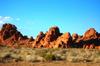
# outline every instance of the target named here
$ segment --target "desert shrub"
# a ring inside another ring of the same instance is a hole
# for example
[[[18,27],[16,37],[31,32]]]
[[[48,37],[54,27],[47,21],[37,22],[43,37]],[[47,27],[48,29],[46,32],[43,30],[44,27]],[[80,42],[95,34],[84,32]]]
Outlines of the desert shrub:
[[[34,62],[36,61],[36,56],[34,55],[27,55],[25,59],[25,61]]]
[[[96,62],[94,63],[100,62],[100,50],[92,49],[74,49],[76,48],[72,49],[61,49],[63,48],[51,49],[43,48],[39,49],[33,48],[34,49],[30,48],[23,48],[25,47],[19,48],[14,48],[14,49],[7,47],[0,47],[0,62],[12,62],[13,59],[15,62],[21,61],[36,62],[48,61],[65,60],[69,62]]]
[[[1,58],[1,62],[5,62],[3,63],[7,62],[11,62],[13,58],[12,59],[11,54],[6,54],[2,57]]]
[[[55,55],[51,54],[48,54],[44,55],[45,60],[47,61],[51,61],[56,59]]]
[[[33,50],[37,53],[34,54],[42,57],[44,57],[47,52],[49,52],[47,48],[43,48],[41,49],[37,49]]]
[[[39,56],[37,56],[36,60],[39,62],[44,62],[45,60],[43,57]]]
[[[96,63],[100,63],[100,57],[95,57],[97,58],[94,58],[93,62]]]
[[[55,59],[58,60],[63,60],[62,56],[63,57],[64,56],[59,55],[55,55]]]

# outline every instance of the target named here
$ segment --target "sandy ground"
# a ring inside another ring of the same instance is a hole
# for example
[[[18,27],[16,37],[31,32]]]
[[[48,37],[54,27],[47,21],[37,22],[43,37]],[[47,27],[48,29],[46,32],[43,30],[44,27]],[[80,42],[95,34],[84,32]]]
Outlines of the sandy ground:
[[[55,62],[57,61],[53,62],[38,62],[32,63],[26,62],[22,62],[8,63],[0,63],[0,66],[100,66],[100,63],[72,63],[60,61]]]

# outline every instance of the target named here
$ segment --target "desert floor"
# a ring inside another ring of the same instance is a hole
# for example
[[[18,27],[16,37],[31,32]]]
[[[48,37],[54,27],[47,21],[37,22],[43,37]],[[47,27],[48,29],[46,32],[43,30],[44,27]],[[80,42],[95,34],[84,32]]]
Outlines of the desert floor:
[[[62,61],[56,61],[52,62],[36,62],[32,63],[26,62],[22,62],[8,63],[0,63],[0,66],[100,66],[100,63],[74,63]]]

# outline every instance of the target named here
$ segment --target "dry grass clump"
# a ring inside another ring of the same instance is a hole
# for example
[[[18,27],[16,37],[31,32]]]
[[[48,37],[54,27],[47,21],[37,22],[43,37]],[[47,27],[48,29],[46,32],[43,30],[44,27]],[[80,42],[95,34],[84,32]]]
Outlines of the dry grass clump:
[[[14,49],[7,47],[0,47],[0,61],[1,63],[12,62],[26,61],[31,62],[41,62],[52,61],[56,61],[63,60],[67,62],[89,62],[100,63],[100,50],[94,49],[64,49],[60,48],[56,49],[51,49],[43,48],[39,49],[25,48],[20,48]]]
[[[100,62],[100,58],[99,60],[100,56],[100,50],[94,49],[71,49],[69,53],[68,51],[66,55],[68,56],[66,56],[66,60],[70,62]]]

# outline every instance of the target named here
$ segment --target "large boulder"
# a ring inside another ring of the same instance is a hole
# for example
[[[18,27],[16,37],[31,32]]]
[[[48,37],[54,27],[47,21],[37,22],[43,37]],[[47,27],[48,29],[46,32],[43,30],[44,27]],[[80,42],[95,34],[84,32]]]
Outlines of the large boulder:
[[[70,45],[72,41],[72,38],[69,32],[66,32],[66,33],[57,38],[56,42],[55,40],[55,45],[52,47],[57,48],[61,47],[64,48],[69,48]]]
[[[50,46],[50,42],[52,42],[56,40],[61,34],[58,27],[56,26],[52,27],[51,27],[47,33],[45,35],[44,42],[43,46],[45,47],[49,47]]]
[[[73,48],[81,48],[82,46],[81,42],[82,40],[82,36],[79,35],[75,33],[73,33],[72,36],[72,44],[70,44],[70,47]]]
[[[74,41],[78,39],[78,34],[74,33],[72,35],[72,40]]]
[[[83,42],[83,47],[86,48],[95,48],[95,46],[99,45],[100,41],[98,39],[98,34],[94,28],[91,28],[85,32],[82,39],[83,40],[82,44]]]
[[[51,42],[55,41],[58,37],[59,35],[60,37],[60,32],[58,27],[56,26],[52,27],[48,30],[50,31],[48,31],[44,34],[43,32],[40,32],[38,36],[36,38],[32,45],[32,47],[39,48],[43,47],[46,48],[50,48],[51,44]]]
[[[37,48],[43,45],[42,44],[41,41],[43,42],[44,40],[43,39],[45,36],[45,34],[42,31],[37,36],[32,45],[33,48]],[[43,40],[43,41],[42,41]]]
[[[17,30],[16,26],[11,24],[6,23],[6,25],[5,23],[1,29],[0,34],[1,39],[4,40],[8,39],[13,36],[13,40],[18,40],[19,37],[22,37],[22,34],[18,31]]]
[[[85,32],[83,36],[83,40],[85,40],[96,39],[97,37],[97,33],[95,29],[93,28],[91,28]]]
[[[44,41],[45,41],[49,42],[54,40],[57,39],[60,34],[59,28],[56,26],[53,27],[52,26],[46,34]]]
[[[0,31],[0,44],[9,46],[13,47],[15,44],[17,46],[21,44],[26,44],[27,43],[26,40],[29,41],[29,40],[32,41],[34,39],[32,38],[28,39],[28,38],[24,36],[18,31],[16,26],[8,23],[7,23],[3,25]],[[22,43],[22,41],[23,41],[23,42]]]

